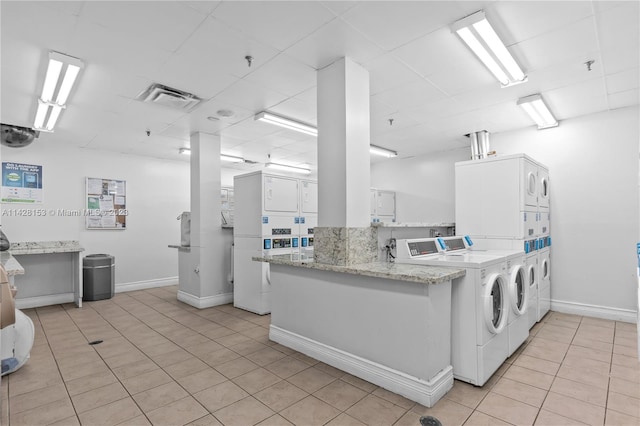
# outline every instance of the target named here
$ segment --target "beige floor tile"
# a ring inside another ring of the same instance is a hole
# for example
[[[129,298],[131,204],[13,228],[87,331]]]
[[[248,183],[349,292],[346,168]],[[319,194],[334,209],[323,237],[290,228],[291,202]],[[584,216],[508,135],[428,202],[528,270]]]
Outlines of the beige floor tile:
[[[265,389],[254,394],[253,396],[274,411],[278,412],[305,398],[310,394],[286,381],[283,380]]]
[[[153,370],[159,369],[158,365],[149,359],[144,360],[125,365],[112,370],[119,380],[123,380],[140,375]]]
[[[253,394],[274,384],[282,380],[282,379],[267,370],[263,368],[259,368],[237,377],[232,381],[242,388],[250,394]]]
[[[253,425],[262,421],[270,417],[276,413],[254,398],[250,396],[246,398],[234,403],[215,412],[214,415],[226,426],[236,426]]]
[[[105,358],[104,361],[109,367],[109,368],[113,369],[129,364],[136,362],[141,361],[148,359],[148,357],[141,351],[136,349],[132,349],[132,350],[123,354],[117,355],[109,358]]]
[[[207,369],[187,376],[176,379],[179,384],[187,390],[191,395],[201,391],[221,383],[227,380],[224,376],[212,368],[208,367]]]
[[[190,346],[185,346],[184,349],[196,356],[205,355],[207,354],[223,348],[223,346],[211,340],[209,340],[204,343],[199,344]]]
[[[176,363],[164,368],[165,372],[166,372],[175,379],[187,376],[210,368],[206,363],[195,357]]]
[[[141,415],[136,417],[135,417],[118,424],[118,426],[152,426],[148,419],[145,415]]]
[[[275,344],[271,346],[272,348],[284,353],[287,355],[292,355],[297,353],[296,351],[292,349],[281,345],[277,343],[273,343]]]
[[[613,344],[599,340],[586,336],[582,334],[577,334],[572,341],[572,345],[581,346],[594,349],[601,351],[608,352],[612,352]]]
[[[171,377],[161,369],[156,369],[131,378],[123,379],[121,382],[130,394],[132,395],[149,390],[158,386],[163,385],[172,381]]]
[[[614,353],[612,359],[611,363],[638,370],[640,370],[640,360],[636,357],[631,357],[624,355]]]
[[[544,338],[546,339],[564,343],[570,343],[574,336],[576,331],[570,328],[558,326],[550,324],[546,324],[542,328],[536,335],[536,337]]]
[[[67,418],[49,424],[49,426],[79,426],[81,425],[79,420],[77,416],[75,415],[74,415]]]
[[[575,354],[567,354],[563,362],[563,366],[567,366],[575,368],[581,368],[585,370],[588,370],[597,374],[605,375],[609,374],[610,368],[610,362],[604,362],[595,360],[588,358]]]
[[[527,346],[522,353],[526,355],[558,363],[562,362],[568,348],[568,344],[561,343],[535,337]]]
[[[584,346],[571,345],[567,353],[567,356],[584,358],[598,361],[606,363],[611,363],[611,359],[612,353],[608,351],[602,351],[595,349],[583,347]]]
[[[541,389],[548,390],[553,382],[554,376],[513,365],[502,377],[533,386]]]
[[[147,356],[151,357],[155,357],[159,355],[165,354],[176,351],[181,348],[173,342],[167,342],[160,344],[143,348],[142,350]]]
[[[329,365],[322,362],[318,362],[318,363],[314,365],[315,368],[325,373],[337,378],[340,378],[346,374],[344,371]]]
[[[163,368],[165,368],[171,365],[193,358],[193,356],[187,351],[179,347],[178,349],[168,352],[158,354],[150,355],[151,359],[158,365]]]
[[[569,328],[575,330],[580,326],[579,322],[569,321],[562,319],[552,319],[548,321],[544,324],[550,324],[555,326]]]
[[[307,363],[306,363],[290,356],[288,356],[263,367],[266,369],[284,379],[294,375],[310,367]]]
[[[613,349],[613,353],[614,353],[637,358],[638,356],[637,347],[632,347],[621,345],[617,344],[619,345],[614,345]]]
[[[206,355],[201,355],[199,358],[210,366],[215,368],[217,366],[238,358],[242,356],[227,348],[224,348]]]
[[[609,391],[610,391],[625,395],[638,399],[640,399],[640,383],[630,381],[617,377],[611,377],[609,383]]]
[[[416,402],[410,400],[398,394],[392,392],[388,390],[381,388],[377,388],[372,394],[388,401],[407,410],[412,408],[416,403]]]
[[[608,397],[607,404],[607,408],[609,409],[635,417],[638,419],[638,423],[640,424],[640,399],[610,391]]]
[[[250,360],[255,363],[263,367],[281,359],[286,357],[286,355],[272,348],[267,347],[260,350],[252,353],[246,356]]]
[[[221,424],[213,415],[209,414],[205,416],[188,423],[188,426],[222,426],[222,422]]]
[[[184,398],[189,395],[183,388],[173,381],[170,382],[134,395],[133,398],[139,407],[146,413],[176,401]]]
[[[605,408],[594,405],[566,396],[550,391],[543,405],[544,409],[569,418],[591,425],[602,425],[604,421]]]
[[[550,321],[559,320],[571,322],[576,323],[579,325],[583,317],[578,315],[569,314],[558,312],[550,311],[545,318],[545,321]]]
[[[509,426],[510,424],[503,421],[499,419],[485,414],[479,411],[474,411],[464,424],[466,426]]]
[[[276,414],[266,419],[259,423],[258,422],[258,426],[295,426],[290,422],[288,421],[283,417],[278,414]]]
[[[60,374],[61,373],[64,380],[66,382],[91,375],[99,374],[108,372],[109,370],[106,364],[102,361],[93,361],[93,362],[81,364],[74,368],[71,367],[66,370],[61,370]]]
[[[417,404],[410,410],[422,416],[431,416],[436,418],[441,421],[444,425],[450,426],[458,426],[464,424],[474,410],[470,408],[450,400],[442,398],[433,407],[429,408]]]
[[[250,340],[245,341],[236,345],[230,347],[230,349],[239,354],[245,356],[266,348],[268,348],[268,346],[258,342],[250,338]],[[247,335],[243,333],[243,335]]]
[[[366,426],[365,424],[350,416],[344,413],[342,413],[326,424],[326,426]],[[400,420],[402,420],[402,418],[393,425],[397,426],[401,426]],[[418,423],[413,423],[414,425]]]
[[[616,321],[616,331],[624,331],[628,332],[637,333],[637,327],[636,323],[632,322],[622,322],[618,321],[617,323]]]
[[[291,383],[307,392],[312,393],[322,388],[337,379],[336,378],[313,367],[311,367],[295,375],[288,378],[287,380]]]
[[[482,387],[477,387],[461,381],[455,380],[452,389],[443,396],[445,398],[470,408],[475,409],[487,394],[489,389],[486,385]]]
[[[586,325],[591,326],[595,326],[602,327],[608,329],[614,329],[616,323],[615,321],[597,318],[591,317],[583,317],[581,323],[581,327]]]
[[[560,367],[560,363],[550,361],[539,358],[537,358],[523,354],[521,354],[516,360],[513,364],[521,367],[551,375],[555,375]]]
[[[299,352],[294,352],[290,354],[290,355],[295,358],[306,363],[311,366],[313,366],[319,362],[319,361],[304,354]],[[277,348],[273,348],[278,350],[283,351]]]
[[[368,395],[366,392],[341,380],[335,380],[314,393],[316,397],[338,409],[343,412]]]
[[[227,381],[217,385],[216,385],[193,395],[205,408],[211,412],[214,412],[222,408],[247,397],[250,395],[234,383],[229,381]]]
[[[16,372],[11,374],[9,380],[11,385],[11,389],[10,391],[12,396],[16,396],[36,390],[63,383],[62,379],[57,371],[50,371],[34,377],[32,376],[17,376],[28,364]],[[6,379],[2,379],[3,383]]]
[[[136,417],[137,417],[143,414],[131,398],[126,398],[97,408],[80,414],[79,415],[80,422],[84,425],[90,425],[94,426],[103,425],[115,425]]]
[[[246,358],[241,357],[233,360],[220,365],[216,366],[216,370],[218,371],[228,378],[232,379],[239,376],[259,368],[259,366]]]
[[[597,374],[585,369],[562,365],[557,374],[557,376],[570,380],[599,388],[607,388],[609,379],[608,375]]]
[[[212,327],[208,330],[204,331],[201,331],[201,333],[211,339],[215,339],[236,333],[236,332],[226,327],[222,326],[217,326],[219,327]]]
[[[580,422],[543,409],[539,412],[535,422],[535,426],[578,426],[585,425],[585,423]]]
[[[326,403],[312,396],[309,396],[304,399],[281,411],[279,414],[295,425],[304,425],[308,426],[323,425],[339,415],[340,411]]]
[[[545,390],[522,383],[511,380],[503,377],[490,391],[516,400],[536,407],[541,407],[547,393]]]
[[[2,389],[3,401],[3,410],[10,408],[12,414],[16,414],[42,406],[57,401],[68,399],[68,396],[64,385],[60,383],[59,384],[39,389],[17,396],[10,396],[8,408],[4,399],[8,397],[8,389]],[[3,377],[3,388],[5,382],[8,383],[7,379]]]
[[[619,365],[612,364],[610,374],[612,377],[616,377],[624,379],[624,380],[633,381],[640,384],[640,369],[636,368],[631,368]]]
[[[637,426],[639,423],[639,419],[613,410],[607,409],[606,412],[605,422],[605,426]]]
[[[228,348],[230,348],[238,344],[252,340],[246,336],[236,332],[237,333],[227,335],[219,338],[215,339],[216,342]]]
[[[522,425],[533,425],[538,412],[537,408],[510,398],[500,395],[496,393],[490,392],[479,405],[477,410],[488,415],[513,424]]]
[[[101,357],[96,351],[89,353],[85,354],[81,356],[82,361],[75,357],[61,358],[56,359],[55,361],[60,369],[64,370],[73,369],[79,365],[85,363],[94,362],[98,362],[103,361]],[[37,358],[32,351],[31,356],[29,362],[41,362],[41,359]],[[53,357],[51,354],[51,360]]]
[[[123,386],[118,382],[101,387],[73,396],[72,399],[73,404],[77,413],[82,413],[121,399],[127,398],[129,395]]]
[[[592,386],[558,377],[556,377],[551,387],[550,391],[589,403],[598,406],[605,407],[607,400],[607,393],[606,389]]]
[[[182,425],[203,417],[208,414],[206,409],[200,405],[191,395],[170,403],[147,413],[147,416],[153,425]]]

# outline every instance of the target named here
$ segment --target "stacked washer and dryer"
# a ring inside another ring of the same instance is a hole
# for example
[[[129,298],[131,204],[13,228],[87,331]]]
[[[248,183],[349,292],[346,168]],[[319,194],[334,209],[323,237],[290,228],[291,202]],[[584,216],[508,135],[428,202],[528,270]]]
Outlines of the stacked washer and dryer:
[[[529,329],[550,310],[550,248],[551,244],[550,229],[549,174],[548,168],[525,154],[516,154],[455,163],[456,233],[470,235],[478,248],[488,250],[520,250],[524,252],[526,273],[526,279],[529,285],[528,324]]]

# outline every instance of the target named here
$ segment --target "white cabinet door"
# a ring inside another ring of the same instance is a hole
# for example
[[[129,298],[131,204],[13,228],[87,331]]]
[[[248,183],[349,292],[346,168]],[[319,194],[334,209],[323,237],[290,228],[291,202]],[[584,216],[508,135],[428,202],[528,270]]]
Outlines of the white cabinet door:
[[[264,210],[268,212],[283,212],[297,214],[298,210],[298,179],[264,175]]]
[[[318,187],[317,182],[303,180],[300,187],[301,189],[300,195],[301,211],[302,214],[317,213],[318,211]]]
[[[395,192],[391,191],[377,191],[376,210],[376,216],[395,216]]]

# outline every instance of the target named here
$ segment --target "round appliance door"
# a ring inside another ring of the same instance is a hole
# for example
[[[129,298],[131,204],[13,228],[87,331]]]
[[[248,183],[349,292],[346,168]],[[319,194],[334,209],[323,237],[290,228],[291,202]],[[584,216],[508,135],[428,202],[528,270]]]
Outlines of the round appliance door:
[[[527,175],[527,191],[528,195],[533,196],[537,195],[536,194],[536,176],[533,172],[529,172]]]
[[[522,265],[513,266],[509,279],[509,292],[511,308],[516,315],[522,315],[526,312],[529,294],[529,283],[527,279],[524,267]]]
[[[540,190],[540,194],[543,198],[548,199],[549,197],[549,182],[547,178],[545,177],[544,176],[541,180],[540,184],[541,186]]]
[[[550,269],[550,264],[549,259],[546,258],[542,260],[541,271],[542,279],[545,280],[549,279]]]
[[[529,287],[535,287],[537,282],[537,275],[535,265],[528,265],[527,270],[527,274]]]
[[[505,277],[500,274],[492,274],[489,278],[486,283],[483,294],[485,323],[491,333],[496,334],[502,332],[506,325],[508,317],[508,292]]]

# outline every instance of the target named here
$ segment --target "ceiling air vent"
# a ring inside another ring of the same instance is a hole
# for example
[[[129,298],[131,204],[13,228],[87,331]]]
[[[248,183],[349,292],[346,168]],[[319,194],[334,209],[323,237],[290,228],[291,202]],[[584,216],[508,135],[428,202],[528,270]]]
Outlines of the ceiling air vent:
[[[184,111],[191,111],[195,106],[201,102],[202,99],[190,93],[156,83],[151,85],[136,98],[139,101],[152,103]]]

